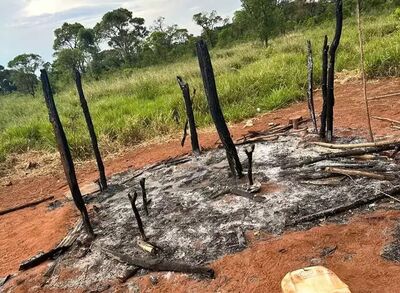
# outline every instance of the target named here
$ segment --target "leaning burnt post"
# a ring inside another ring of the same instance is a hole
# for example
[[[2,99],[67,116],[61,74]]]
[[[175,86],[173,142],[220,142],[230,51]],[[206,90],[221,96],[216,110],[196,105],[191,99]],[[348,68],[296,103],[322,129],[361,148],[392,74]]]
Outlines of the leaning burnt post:
[[[77,69],[75,73],[75,78],[77,90],[79,95],[80,102],[86,122],[87,126],[89,132],[92,145],[99,173],[99,179],[100,189],[103,191],[107,189],[107,181],[105,173],[104,165],[102,160],[100,150],[99,150],[97,138],[93,124],[88,106],[83,90],[80,73]]]
[[[145,178],[142,178],[139,182],[141,189],[142,192],[143,206],[147,217],[149,215],[148,208],[148,203],[146,190],[145,185]]]
[[[198,59],[208,103],[209,109],[221,141],[226,151],[227,157],[231,171],[234,176],[242,177],[242,166],[238,156],[236,148],[231,138],[229,130],[227,126],[220,106],[213,69],[207,45],[204,40],[201,40],[196,43]]]
[[[310,116],[314,126],[315,132],[316,133],[318,132],[317,123],[316,119],[314,103],[313,92],[313,63],[312,48],[311,41],[309,40],[307,41],[308,57],[307,65],[308,73],[308,85],[307,94],[308,106],[310,114]]]
[[[329,61],[327,85],[327,129],[326,138],[328,142],[331,142],[333,137],[333,120],[335,99],[334,94],[334,82],[335,68],[336,52],[339,45],[342,32],[343,20],[343,7],[342,0],[336,0],[336,29],[334,38],[330,47],[329,54],[330,59]]]
[[[192,101],[190,95],[189,85],[185,82],[183,80],[180,76],[177,76],[178,83],[182,91],[187,115],[187,120],[189,124],[191,139],[192,149],[193,153],[197,154],[198,156],[200,153],[200,149],[196,127],[194,113],[193,115]],[[187,128],[187,127],[185,122],[185,133]],[[185,134],[184,137],[186,137]]]
[[[249,185],[252,186],[254,185],[252,170],[252,167],[253,153],[255,149],[255,145],[251,145],[251,146],[245,149],[245,152],[248,158],[248,175]]]
[[[322,55],[322,84],[321,84],[323,100],[323,104],[321,114],[320,138],[325,138],[326,134],[326,125],[327,103],[327,82],[328,60],[328,55],[329,47],[328,42],[328,38],[325,34],[324,41]]]
[[[133,198],[129,193],[128,196],[128,197],[130,201],[132,209],[138,225],[139,231],[141,235],[142,240],[146,242],[147,238],[144,231],[143,224],[141,220],[141,218],[136,206],[136,200],[138,195],[136,191],[135,190]]]
[[[41,79],[45,101],[49,112],[49,119],[53,127],[54,132],[64,171],[72,196],[75,204],[82,216],[84,226],[87,232],[90,236],[94,237],[94,233],[90,221],[88,213],[77,182],[74,165],[65,133],[62,126],[55,104],[51,87],[46,70],[41,70]]]

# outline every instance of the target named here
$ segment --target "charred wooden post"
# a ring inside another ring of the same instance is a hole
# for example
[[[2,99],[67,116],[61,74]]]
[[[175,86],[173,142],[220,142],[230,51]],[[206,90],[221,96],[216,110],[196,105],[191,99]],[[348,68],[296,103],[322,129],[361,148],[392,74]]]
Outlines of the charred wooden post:
[[[254,185],[253,179],[252,168],[252,164],[253,154],[255,147],[255,145],[251,145],[251,146],[245,149],[245,152],[248,158],[248,176],[249,184],[250,186]]]
[[[132,209],[138,225],[139,231],[141,235],[142,240],[145,241],[147,240],[147,236],[146,238],[145,234],[142,221],[139,213],[136,206],[136,200],[138,195],[136,191],[135,190],[133,198],[129,193],[128,196],[128,197],[131,203]]]
[[[143,206],[147,217],[149,214],[148,210],[148,206],[147,195],[145,185],[145,178],[142,178],[139,182],[141,187],[143,203]]]
[[[325,34],[324,41],[322,55],[322,84],[321,84],[323,100],[323,104],[321,114],[320,138],[325,138],[326,134],[326,125],[327,103],[327,82],[328,60],[328,53],[329,51],[328,38]]]
[[[342,0],[336,0],[336,29],[334,38],[330,47],[329,54],[330,59],[329,63],[327,85],[327,127],[326,138],[328,142],[331,142],[333,137],[333,122],[335,98],[334,95],[334,82],[335,68],[336,52],[339,45],[342,32],[343,20],[343,5]]]
[[[193,153],[198,154],[200,154],[200,149],[196,127],[194,114],[193,112],[192,101],[190,95],[189,85],[179,76],[177,76],[177,80],[180,87],[182,91],[187,115],[187,120],[189,124],[191,137],[191,141]],[[185,125],[185,132],[186,130],[186,123]],[[184,138],[182,141],[183,141],[184,144]]]
[[[314,100],[313,93],[313,63],[312,48],[311,41],[309,40],[307,41],[308,57],[307,67],[308,71],[308,83],[307,96],[309,112],[310,112],[310,116],[314,126],[315,132],[316,133],[318,132],[317,123],[315,112]]]
[[[74,202],[81,214],[84,226],[87,232],[90,236],[94,237],[94,233],[90,221],[88,213],[77,182],[74,165],[65,133],[62,126],[54,100],[51,87],[46,70],[41,70],[41,79],[45,100],[49,113],[49,119],[53,127],[54,132],[64,171]]]
[[[96,134],[90,113],[86,99],[84,93],[82,85],[81,76],[80,72],[76,69],[75,76],[75,80],[80,102],[83,112],[89,133],[97,165],[99,173],[99,177],[100,189],[103,191],[107,189],[107,181],[105,173],[105,170],[100,151],[98,146],[98,142]]]
[[[220,106],[213,69],[207,45],[204,40],[199,40],[196,45],[198,58],[205,90],[211,115],[222,143],[226,151],[227,157],[231,171],[234,176],[242,177],[242,166],[238,156],[237,151],[233,142]]]

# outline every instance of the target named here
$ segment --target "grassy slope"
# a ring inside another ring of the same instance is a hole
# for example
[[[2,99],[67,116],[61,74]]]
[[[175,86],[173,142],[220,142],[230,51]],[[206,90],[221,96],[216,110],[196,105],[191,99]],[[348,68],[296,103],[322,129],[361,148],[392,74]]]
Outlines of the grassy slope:
[[[155,136],[175,132],[182,127],[173,121],[172,114],[174,108],[178,109],[180,116],[184,117],[183,101],[175,79],[176,74],[183,76],[197,92],[194,103],[198,126],[203,126],[210,123],[207,107],[196,58],[192,58],[183,62],[126,72],[98,81],[89,82],[84,85],[95,125],[103,152],[113,152],[122,145],[130,145]],[[314,46],[315,72],[316,84],[319,84],[321,51],[323,36],[326,32],[332,38],[334,30],[334,23],[326,24],[275,39],[268,49],[252,43],[241,44],[229,49],[217,49],[212,52],[212,58],[217,79],[217,85],[226,118],[230,121],[237,121],[255,115],[259,107],[263,112],[286,105],[305,96],[306,76],[306,40],[311,39]],[[23,152],[31,149],[54,150],[54,139],[43,99],[13,95],[0,98],[0,162],[10,153]],[[390,76],[400,76],[400,32],[395,19],[390,16],[370,17],[364,19],[366,46],[366,66],[369,77]],[[55,96],[74,156],[84,158],[91,154],[89,140],[76,93],[73,88]],[[338,52],[337,71],[357,69],[359,63],[357,31],[355,21],[349,19],[345,21],[342,41]]]

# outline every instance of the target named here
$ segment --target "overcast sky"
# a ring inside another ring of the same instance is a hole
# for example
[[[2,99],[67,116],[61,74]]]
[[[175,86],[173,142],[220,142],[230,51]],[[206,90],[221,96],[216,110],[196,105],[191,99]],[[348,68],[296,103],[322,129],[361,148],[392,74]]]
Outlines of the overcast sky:
[[[177,24],[188,29],[192,33],[199,33],[199,29],[192,23],[192,15],[198,12],[216,10],[221,16],[232,16],[233,12],[240,8],[240,0],[129,0],[30,0],[0,0],[0,65],[5,65],[18,54],[25,53],[35,53],[40,55],[47,61],[52,61],[53,30],[66,22],[79,22],[90,27],[100,20],[104,13],[119,7],[123,7],[133,11],[134,16],[145,17],[147,26],[152,25],[153,20],[160,16],[164,16],[168,24]]]

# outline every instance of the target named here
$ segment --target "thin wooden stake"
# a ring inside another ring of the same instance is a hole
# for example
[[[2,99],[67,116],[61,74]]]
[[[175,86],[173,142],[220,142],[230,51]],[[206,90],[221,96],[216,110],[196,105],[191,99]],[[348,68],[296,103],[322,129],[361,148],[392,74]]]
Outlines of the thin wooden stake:
[[[145,185],[145,178],[143,178],[139,181],[141,188],[142,192],[143,206],[147,217],[149,214],[148,210],[148,206],[147,195]]]
[[[308,57],[307,67],[308,71],[308,88],[307,92],[308,102],[308,106],[310,114],[311,119],[313,123],[315,131],[315,133],[318,133],[317,121],[316,119],[314,102],[313,93],[313,63],[312,48],[311,41],[309,40],[307,41]]]
[[[74,202],[81,214],[84,226],[88,234],[93,237],[95,236],[91,225],[89,217],[76,177],[74,165],[65,133],[55,104],[51,87],[46,70],[41,70],[41,76],[42,86],[46,104],[49,112],[49,119],[53,127],[64,171]]]
[[[370,113],[369,108],[369,104],[367,94],[367,86],[365,70],[364,49],[364,40],[363,36],[361,19],[360,12],[360,0],[357,0],[357,6],[356,10],[358,27],[359,38],[360,56],[360,63],[362,79],[363,87],[363,91],[365,103],[367,120],[368,130],[369,128],[370,141],[374,143],[374,137],[372,129]]]
[[[184,99],[187,116],[187,120],[189,124],[191,139],[192,149],[193,153],[198,154],[200,154],[200,149],[196,127],[192,104],[192,100],[190,96],[190,92],[189,85],[179,76],[177,76],[177,80],[180,87],[182,91]],[[186,131],[186,127],[185,125],[185,129]]]
[[[99,177],[100,189],[103,191],[107,189],[107,182],[104,165],[102,160],[100,151],[98,146],[98,142],[96,134],[90,113],[83,89],[82,84],[80,72],[77,69],[75,73],[75,78],[77,90],[79,95],[80,102],[83,112],[89,133],[97,165],[99,173]]]
[[[139,231],[141,235],[143,241],[147,241],[147,238],[144,231],[143,224],[141,220],[141,218],[136,206],[136,200],[138,195],[136,191],[135,190],[133,198],[129,193],[128,196],[128,197],[131,203],[132,209],[138,225]]]
[[[213,69],[207,45],[204,40],[199,40],[196,45],[198,58],[205,90],[211,115],[222,143],[225,149],[229,165],[233,176],[242,177],[242,166],[238,156],[236,148],[233,142],[222,111],[220,106]]]

